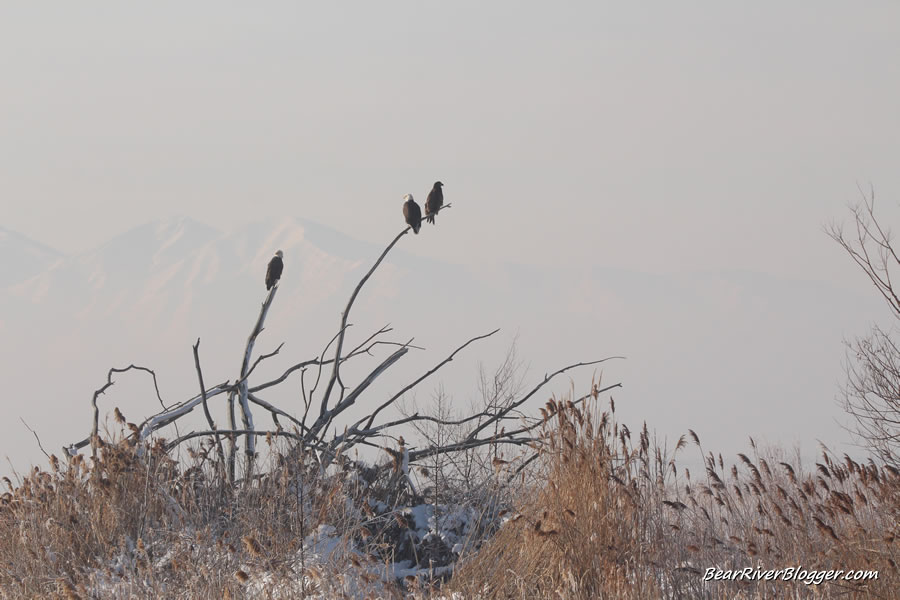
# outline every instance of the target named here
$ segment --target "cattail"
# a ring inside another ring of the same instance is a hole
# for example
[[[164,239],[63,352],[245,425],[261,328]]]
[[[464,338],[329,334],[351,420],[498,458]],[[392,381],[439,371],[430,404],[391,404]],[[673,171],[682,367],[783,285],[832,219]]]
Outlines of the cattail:
[[[242,570],[237,570],[234,575],[237,580],[242,584],[245,584],[250,578],[246,572]]]
[[[117,422],[122,425],[125,425],[127,421],[118,407],[114,407],[114,417]]]
[[[691,437],[697,446],[700,446],[700,443],[699,438],[695,432],[691,429],[689,429],[688,432]]]
[[[813,516],[813,519],[816,525],[823,533],[827,533],[832,539],[836,541],[840,541],[833,528],[828,525],[817,516]]]
[[[250,536],[245,536],[241,538],[241,539],[247,552],[253,556],[258,557],[263,556],[263,550],[260,544],[254,537]]]
[[[787,471],[790,481],[795,484],[797,483],[795,472],[793,468],[790,464],[785,462],[781,462],[780,465]]]
[[[773,509],[777,515],[785,525],[790,526],[792,525],[791,521],[785,515],[782,508],[777,504],[773,504]]]

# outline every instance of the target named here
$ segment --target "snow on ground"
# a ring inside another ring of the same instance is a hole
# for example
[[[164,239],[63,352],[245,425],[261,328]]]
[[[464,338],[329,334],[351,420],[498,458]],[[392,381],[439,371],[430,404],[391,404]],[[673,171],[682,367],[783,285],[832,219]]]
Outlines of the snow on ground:
[[[309,599],[388,597],[392,591],[421,589],[430,581],[448,578],[461,554],[477,547],[485,527],[485,510],[477,506],[420,504],[409,507],[391,509],[382,502],[369,501],[374,515],[363,522],[362,526],[388,532],[386,539],[394,539],[394,548],[386,548],[390,543],[369,544],[351,532],[340,530],[332,524],[322,524],[304,538],[302,546],[286,558],[269,558],[264,549],[255,556],[238,541],[194,531],[183,531],[166,547],[145,547],[131,539],[124,540],[121,552],[111,561],[89,574],[87,591],[97,597],[119,599],[152,595],[177,598],[193,597],[191,589],[178,589],[169,575],[178,569],[192,569],[205,578],[221,577],[238,580],[244,575],[243,590],[245,598],[288,598],[304,596]],[[372,550],[379,545],[383,551],[380,556]],[[500,519],[494,516],[490,524],[497,525]],[[445,600],[462,600],[454,594]]]

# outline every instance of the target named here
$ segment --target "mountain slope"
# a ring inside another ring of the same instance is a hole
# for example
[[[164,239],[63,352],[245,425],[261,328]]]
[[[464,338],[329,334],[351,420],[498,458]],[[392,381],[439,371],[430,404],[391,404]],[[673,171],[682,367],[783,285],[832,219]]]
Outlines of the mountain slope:
[[[62,256],[59,252],[16,232],[0,227],[0,289],[23,281],[44,271]]]

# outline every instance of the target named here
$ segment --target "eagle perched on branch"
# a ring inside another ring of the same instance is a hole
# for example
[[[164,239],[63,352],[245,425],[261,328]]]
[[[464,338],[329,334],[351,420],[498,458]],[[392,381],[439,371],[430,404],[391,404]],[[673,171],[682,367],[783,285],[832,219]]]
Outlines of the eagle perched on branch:
[[[443,184],[439,181],[437,181],[429,193],[425,204],[426,220],[434,225],[435,221],[435,214],[439,211],[443,204],[443,197],[442,188]]]
[[[277,284],[282,274],[283,268],[283,254],[282,250],[278,250],[268,264],[265,281],[267,290],[270,290],[273,286]]]
[[[404,197],[403,213],[406,223],[411,226],[415,234],[418,234],[421,226],[422,215],[420,206],[415,201],[412,194],[406,194]]]

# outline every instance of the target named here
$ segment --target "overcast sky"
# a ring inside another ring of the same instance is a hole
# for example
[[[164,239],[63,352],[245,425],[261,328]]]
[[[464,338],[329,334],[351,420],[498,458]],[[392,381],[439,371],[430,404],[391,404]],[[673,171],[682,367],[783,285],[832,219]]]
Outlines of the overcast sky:
[[[257,216],[297,215],[334,225],[359,238],[381,241],[383,226],[396,222],[402,194],[412,192],[422,201],[434,179],[445,181],[447,201],[478,213],[457,233],[420,251],[464,262],[481,256],[549,264],[564,260],[664,271],[735,267],[817,278],[833,277],[840,258],[820,233],[823,222],[842,217],[858,183],[876,185],[881,198],[900,199],[900,6],[895,2],[601,3],[479,2],[331,3],[315,7],[273,2],[265,8],[236,2],[58,4],[5,2],[0,9],[0,192],[3,224],[64,251],[83,250],[132,226],[163,215],[186,214],[225,229]],[[458,238],[488,240],[482,244],[458,244]]]
[[[452,229],[436,227],[429,243],[410,246],[409,251],[465,265],[504,261],[551,266],[565,262],[658,273],[738,269],[865,290],[867,283],[821,228],[847,218],[847,204],[858,200],[857,184],[875,186],[884,220],[900,223],[900,3],[803,2],[550,3],[518,2],[267,3],[205,2],[0,3],[0,224],[67,253],[87,250],[135,225],[181,213],[224,230],[264,217],[295,215],[324,223],[359,239],[382,243],[398,229],[403,194],[412,192],[421,204],[435,179],[445,182],[445,199],[460,211]]]

